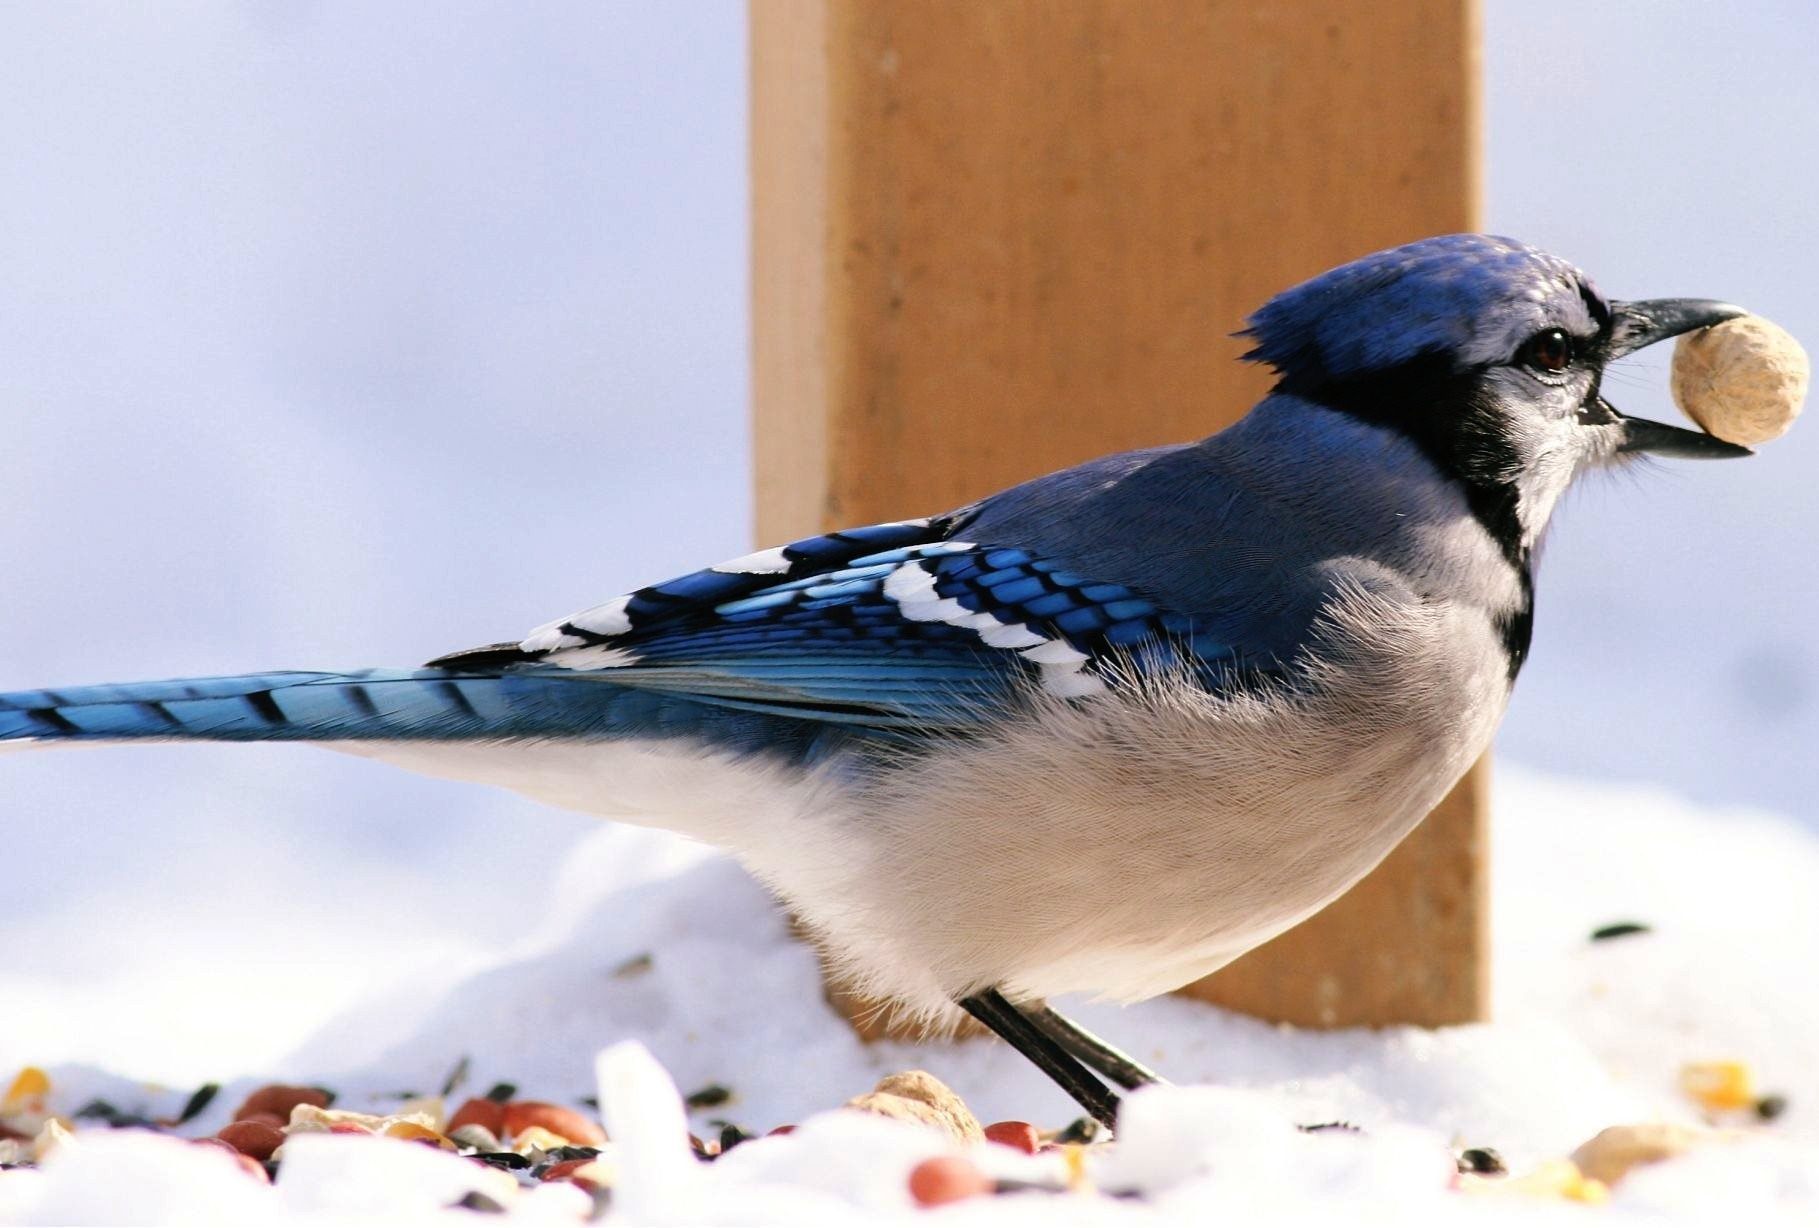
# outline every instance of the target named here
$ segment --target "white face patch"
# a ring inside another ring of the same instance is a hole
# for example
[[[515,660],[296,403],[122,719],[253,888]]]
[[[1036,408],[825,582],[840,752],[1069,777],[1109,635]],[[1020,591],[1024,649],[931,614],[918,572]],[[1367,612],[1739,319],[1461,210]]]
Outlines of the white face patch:
[[[939,597],[935,591],[935,576],[916,559],[900,565],[886,577],[882,591],[898,603],[900,614],[913,621],[942,623],[979,632],[982,642],[992,647],[1019,651],[1019,655],[1040,667],[1044,689],[1057,696],[1071,698],[1101,693],[1107,688],[1101,678],[1084,670],[1090,658],[1061,639],[1045,637],[1024,623],[1004,621],[991,614],[969,611],[955,599]]]
[[[1557,385],[1544,384],[1532,374],[1518,367],[1505,366],[1492,369],[1486,381],[1505,416],[1504,429],[1518,468],[1510,477],[1519,493],[1517,510],[1524,546],[1533,546],[1540,538],[1559,500],[1581,470],[1599,461],[1607,444],[1607,432],[1581,424],[1577,412],[1589,393],[1591,372],[1579,368]]]
[[[714,565],[711,570],[715,572],[739,574],[780,574],[788,571],[792,562],[785,556],[784,547],[774,547],[749,554],[736,559]]]

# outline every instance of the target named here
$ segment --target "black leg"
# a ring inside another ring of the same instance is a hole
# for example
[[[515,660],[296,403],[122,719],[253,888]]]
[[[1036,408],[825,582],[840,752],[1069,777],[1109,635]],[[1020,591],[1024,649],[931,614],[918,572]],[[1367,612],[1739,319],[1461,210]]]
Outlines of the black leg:
[[[990,989],[958,1000],[958,1004],[1031,1061],[1074,1099],[1093,1118],[1108,1127],[1114,1127],[1119,1099],[1087,1069],[995,989]]]
[[[1023,1007],[1022,1011],[1031,1022],[1069,1053],[1088,1067],[1126,1090],[1168,1082],[1157,1073],[1043,1003]]]

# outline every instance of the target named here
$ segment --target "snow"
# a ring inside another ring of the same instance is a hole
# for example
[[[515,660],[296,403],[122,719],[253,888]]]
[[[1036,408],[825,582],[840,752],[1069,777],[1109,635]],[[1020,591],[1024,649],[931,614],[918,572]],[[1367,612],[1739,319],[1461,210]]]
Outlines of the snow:
[[[1599,1215],[1694,1224],[1726,1214],[1763,1222],[1819,1213],[1819,994],[1808,974],[1819,962],[1819,837],[1775,814],[1694,805],[1659,792],[1567,781],[1504,767],[1496,788],[1496,1022],[1441,1030],[1302,1032],[1174,998],[1123,1008],[1075,1002],[1074,1013],[1183,1083],[1131,1097],[1117,1145],[1089,1150],[1084,1176],[1096,1190],[1135,1197],[1023,1193],[942,1209],[940,1216],[1008,1223],[1164,1223],[1187,1217],[1517,1220],[1580,1223],[1589,1211],[1562,1198],[1449,1189],[1454,1149],[1495,1146],[1520,1178],[1615,1123],[1701,1120],[1675,1081],[1687,1061],[1743,1059],[1791,1108],[1771,1125],[1732,1116],[1743,1137],[1630,1175]],[[611,1213],[625,1222],[806,1223],[909,1218],[908,1168],[953,1146],[942,1137],[900,1123],[829,1111],[895,1069],[926,1068],[960,1092],[983,1121],[1018,1118],[1055,1128],[1077,1112],[1021,1059],[991,1041],[862,1044],[820,998],[817,962],[761,888],[716,852],[652,830],[601,826],[564,857],[541,918],[512,918],[504,941],[421,947],[415,924],[372,932],[365,914],[294,904],[300,945],[364,950],[365,966],[416,966],[415,980],[351,1005],[332,992],[265,996],[272,987],[199,972],[171,984],[187,1005],[241,1021],[284,1016],[259,1059],[213,1053],[143,995],[128,1046],[102,1045],[100,1027],[77,1028],[91,1060],[52,1067],[53,1108],[66,1113],[94,1095],[134,1112],[174,1113],[199,1072],[240,1076],[187,1131],[212,1133],[252,1085],[284,1078],[333,1086],[347,1108],[389,1110],[404,1091],[435,1091],[462,1055],[470,1059],[467,1094],[504,1079],[528,1096],[572,1104],[597,1094],[617,1175]],[[508,1176],[422,1147],[384,1140],[315,1135],[291,1142],[274,1188],[252,1182],[223,1154],[151,1135],[86,1127],[38,1170],[0,1172],[0,1223],[462,1222],[448,1204],[477,1189],[526,1221],[574,1223],[594,1204],[573,1186],[520,1193]],[[27,991],[33,1010],[0,1035],[0,1074],[44,1058],[56,1019],[93,1020],[106,988],[45,976]],[[1066,1157],[986,1146],[977,1161],[994,1176],[1060,1190],[1070,1183]],[[724,1118],[756,1132],[800,1122],[794,1134],[745,1143],[711,1166],[689,1157],[683,1127],[711,1136]],[[729,1104],[687,1114],[679,1095],[715,1083],[733,1091]],[[191,935],[171,967],[208,968],[209,941]],[[1591,929],[1626,919],[1652,931],[1594,944]],[[1298,1123],[1355,1122],[1363,1132],[1300,1133]],[[145,996],[157,972],[141,969],[121,982]],[[427,902],[393,901],[406,914]]]

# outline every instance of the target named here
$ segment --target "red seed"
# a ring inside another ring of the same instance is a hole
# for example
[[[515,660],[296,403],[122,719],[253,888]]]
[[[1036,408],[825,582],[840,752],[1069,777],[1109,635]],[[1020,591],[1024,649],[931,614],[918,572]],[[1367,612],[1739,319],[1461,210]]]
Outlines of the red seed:
[[[232,1156],[244,1173],[266,1183],[270,1184],[270,1175],[261,1162],[253,1157],[240,1153],[232,1144],[218,1137],[207,1137],[190,1140],[192,1144],[220,1150]]]
[[[793,1124],[784,1124],[776,1127],[767,1132],[767,1137],[788,1135],[794,1132],[797,1127]]]
[[[472,1098],[463,1103],[449,1120],[445,1132],[451,1134],[454,1130],[467,1125],[479,1125],[495,1136],[501,1135],[504,1131],[505,1105],[492,1100],[481,1098]]]
[[[285,1130],[271,1122],[246,1119],[230,1123],[217,1132],[216,1138],[228,1144],[238,1153],[258,1161],[267,1160],[285,1140]]]
[[[514,1136],[533,1126],[541,1127],[575,1145],[598,1147],[606,1144],[606,1136],[600,1127],[575,1110],[551,1103],[532,1101],[511,1101],[503,1107],[503,1133]]]
[[[293,1109],[299,1104],[309,1104],[319,1108],[327,1108],[331,1099],[328,1093],[319,1088],[273,1084],[264,1086],[251,1093],[234,1114],[234,1120],[244,1120],[257,1113],[272,1113],[282,1122],[288,1122]]]
[[[599,1183],[590,1176],[580,1176],[576,1175],[580,1169],[593,1162],[586,1157],[556,1163],[543,1171],[542,1176],[543,1181],[552,1181],[565,1180],[591,1193],[598,1191]]]
[[[998,1122],[984,1127],[984,1135],[989,1141],[1011,1147],[1030,1155],[1036,1154],[1041,1142],[1037,1129],[1031,1123],[1013,1120]]]
[[[966,1158],[955,1156],[936,1156],[920,1163],[909,1173],[908,1186],[910,1195],[917,1204],[924,1207],[937,1206],[992,1192],[992,1182]]]
[[[328,1129],[330,1133],[350,1135],[368,1135],[372,1133],[367,1127],[357,1122],[347,1121],[337,1121],[329,1124]]]

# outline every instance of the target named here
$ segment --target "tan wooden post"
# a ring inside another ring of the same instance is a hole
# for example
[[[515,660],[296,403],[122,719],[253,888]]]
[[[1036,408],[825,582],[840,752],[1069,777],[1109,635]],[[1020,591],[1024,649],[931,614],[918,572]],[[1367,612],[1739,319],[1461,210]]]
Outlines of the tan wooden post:
[[[1478,16],[1474,0],[1235,2],[1208,0],[751,0],[757,534],[765,545],[824,529],[945,510],[1010,483],[1109,451],[1206,435],[1235,419],[1267,389],[1267,373],[1238,361],[1242,318],[1275,291],[1354,256],[1427,234],[1474,229],[1480,224]],[[1483,1017],[1487,995],[1482,768],[1374,874],[1333,908],[1187,992],[1277,1019],[1313,1025],[1453,1022]]]

